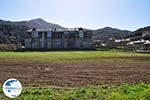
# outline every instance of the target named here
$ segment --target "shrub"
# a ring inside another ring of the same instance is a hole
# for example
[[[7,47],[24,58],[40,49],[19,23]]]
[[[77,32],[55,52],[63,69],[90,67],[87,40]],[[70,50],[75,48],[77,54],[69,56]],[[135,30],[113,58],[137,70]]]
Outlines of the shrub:
[[[17,49],[17,46],[14,44],[0,44],[0,51],[4,51],[15,50]]]

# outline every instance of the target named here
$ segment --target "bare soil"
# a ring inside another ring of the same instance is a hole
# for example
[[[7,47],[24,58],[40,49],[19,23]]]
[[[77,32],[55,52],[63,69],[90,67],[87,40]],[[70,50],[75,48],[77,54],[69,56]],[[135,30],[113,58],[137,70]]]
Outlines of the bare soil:
[[[96,86],[97,85],[104,84],[117,85],[125,83],[134,83],[142,81],[143,82],[150,83],[150,62],[145,60],[129,60],[121,59],[123,60],[109,61],[104,62],[96,61],[88,61],[68,62],[28,62],[24,63],[18,62],[15,63],[11,62],[0,62],[0,85],[2,85],[4,81],[8,79],[9,78],[15,78],[21,81],[22,85],[25,86],[51,86],[72,87],[76,87],[92,85]]]

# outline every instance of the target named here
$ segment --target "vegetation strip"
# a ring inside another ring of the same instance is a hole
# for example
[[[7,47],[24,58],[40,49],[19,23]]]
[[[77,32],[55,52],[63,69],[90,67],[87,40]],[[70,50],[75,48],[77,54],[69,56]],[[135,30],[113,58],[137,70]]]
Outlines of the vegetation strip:
[[[24,62],[29,61],[29,62],[34,61],[44,61],[48,62],[53,61],[60,61],[58,62],[65,61],[71,61],[88,60],[102,59],[109,58],[107,59],[116,58],[142,58],[140,59],[144,58],[149,60],[150,58],[150,54],[133,53],[125,52],[102,51],[83,51],[85,52],[79,51],[69,51],[67,52],[0,52],[0,61],[11,62],[11,61],[13,62],[17,61],[15,62],[26,61]]]
[[[150,84],[140,83],[131,85],[125,84],[120,86],[116,86],[112,87],[104,85],[96,87],[86,87],[70,89],[66,89],[52,88],[31,88],[31,87],[23,89],[23,91],[21,95],[15,99],[13,100],[149,100],[150,98]],[[1,93],[0,99],[3,100],[8,100],[8,99],[3,93],[1,88],[0,91],[0,95]]]

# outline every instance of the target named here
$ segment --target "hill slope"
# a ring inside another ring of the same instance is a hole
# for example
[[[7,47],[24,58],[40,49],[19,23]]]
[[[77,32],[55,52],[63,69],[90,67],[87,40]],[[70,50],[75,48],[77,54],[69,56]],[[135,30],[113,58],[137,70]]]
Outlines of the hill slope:
[[[44,20],[40,18],[36,19],[35,19],[27,21],[22,21],[16,22],[6,21],[0,20],[0,25],[12,25],[21,26],[25,26],[29,28],[40,28],[44,29],[51,28],[64,28],[62,26],[55,24],[47,22]]]
[[[16,22],[8,21],[0,20],[0,44],[2,43],[7,44],[11,44],[11,43],[15,44],[22,43],[23,45],[24,41],[24,34],[26,30],[33,28],[39,28],[43,29],[54,28],[63,28],[62,26],[55,24],[47,22],[44,20],[40,18],[36,19],[35,19],[28,21],[22,21]]]
[[[10,43],[14,43],[16,44],[21,42],[23,45],[24,38],[24,34],[25,30],[33,28],[47,29],[52,28],[63,28],[63,27],[57,24],[55,24],[47,22],[44,20],[40,18],[36,19],[34,19],[27,21],[17,21],[19,22],[6,21],[0,20],[0,43],[4,43],[6,44]],[[111,38],[116,39],[120,39],[125,37],[131,34],[131,32],[126,30],[121,30],[109,27],[106,27],[101,29],[95,30],[93,30],[93,38],[94,40],[97,39],[105,41],[109,40]]]
[[[126,30],[121,30],[114,28],[108,27],[107,27],[93,31],[93,39],[103,40],[107,40],[111,38],[116,39],[120,39],[125,37],[131,34],[133,32]]]

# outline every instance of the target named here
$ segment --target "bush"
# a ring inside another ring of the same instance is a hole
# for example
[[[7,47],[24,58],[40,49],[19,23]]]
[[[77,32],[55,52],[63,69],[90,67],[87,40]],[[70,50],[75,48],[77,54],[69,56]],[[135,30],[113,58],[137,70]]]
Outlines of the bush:
[[[4,51],[15,50],[17,49],[17,46],[14,44],[0,44],[0,51]]]

